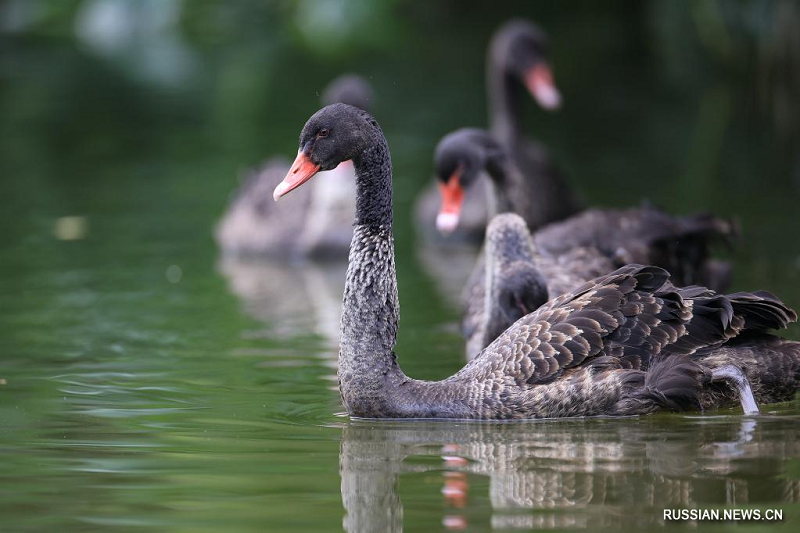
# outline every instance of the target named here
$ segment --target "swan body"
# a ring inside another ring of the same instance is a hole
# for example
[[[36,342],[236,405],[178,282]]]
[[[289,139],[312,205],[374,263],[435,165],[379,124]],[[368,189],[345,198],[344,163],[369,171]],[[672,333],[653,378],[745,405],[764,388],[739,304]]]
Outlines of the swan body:
[[[714,367],[703,362],[717,356],[715,363],[733,364],[718,349],[737,350],[732,342],[747,334],[759,347],[761,342],[774,343],[771,353],[796,371],[781,374],[782,387],[761,382],[763,368],[776,368],[769,362],[747,370],[749,379],[766,386],[777,398],[795,390],[800,344],[768,336],[763,330],[784,327],[797,316],[774,296],[764,292],[721,295],[701,287],[676,288],[668,280],[668,272],[656,267],[629,265],[553,300],[517,321],[460,371],[445,380],[428,382],[412,379],[401,371],[394,353],[399,315],[392,226],[392,170],[388,145],[376,120],[364,110],[335,103],[316,112],[301,130],[298,155],[287,176],[272,194],[276,200],[302,185],[320,171],[333,168],[343,161],[353,160],[356,177],[356,215],[344,293],[338,373],[341,399],[350,416],[373,418],[518,419],[544,417],[645,414],[660,409],[691,409],[716,405],[725,395],[705,392],[714,389]]]
[[[716,240],[729,241],[736,235],[736,227],[728,221],[706,214],[674,216],[654,207],[646,205],[638,208],[618,209],[589,209],[558,222],[551,223],[535,231],[533,237],[536,248],[544,254],[559,257],[578,249],[596,249],[619,266],[630,263],[653,264],[668,269],[677,284],[702,283],[720,291],[730,279],[730,266],[710,258],[710,246]],[[459,188],[469,187],[481,174],[488,174],[493,193],[494,211],[498,213],[518,213],[533,232],[537,226],[536,199],[541,194],[535,183],[516,164],[513,158],[488,131],[476,128],[462,128],[443,137],[437,147],[435,157],[435,173],[441,185],[443,211],[447,205],[458,206]],[[462,211],[455,206],[451,211],[458,214]]]
[[[484,348],[521,317],[534,311],[552,298],[574,290],[593,278],[609,273],[615,268],[613,262],[594,247],[577,247],[558,256],[539,252],[523,219],[514,213],[503,213],[494,217],[487,228],[484,252],[467,285],[464,296],[465,313],[462,323],[462,331],[465,338],[467,359],[472,360]]]

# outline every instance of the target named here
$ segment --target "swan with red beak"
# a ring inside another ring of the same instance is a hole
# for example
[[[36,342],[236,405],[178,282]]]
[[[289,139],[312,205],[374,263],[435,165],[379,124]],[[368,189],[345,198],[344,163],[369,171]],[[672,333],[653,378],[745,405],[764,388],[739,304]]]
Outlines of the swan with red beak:
[[[282,156],[274,157],[242,176],[241,185],[233,196],[215,228],[215,238],[226,259],[226,265],[235,265],[241,257],[272,257],[280,260],[306,258],[329,259],[346,258],[353,232],[352,222],[355,211],[355,182],[352,164],[340,164],[324,178],[296,193],[294,205],[290,206],[269,202],[271,195],[280,196],[306,182],[316,170],[325,170],[307,161],[311,151],[305,148],[294,163]],[[366,80],[354,74],[344,74],[331,81],[322,92],[321,98],[324,103],[341,102],[366,110],[372,103],[372,89]],[[319,146],[314,151],[314,158],[319,157]],[[286,183],[276,188],[286,178]]]
[[[446,234],[453,232],[458,226],[466,193],[465,188],[472,185],[483,167],[498,155],[499,147],[484,146],[485,150],[479,157],[472,157],[457,145],[482,135],[470,133],[479,131],[474,129],[458,130],[457,136],[452,134],[444,137],[437,147],[435,157],[436,172],[438,180],[438,187],[441,199],[440,209],[436,218],[436,226],[439,232]],[[561,97],[552,80],[552,75],[548,66],[544,63],[538,63],[529,69],[525,77],[526,85],[542,107],[554,109],[560,105]],[[480,141],[472,141],[486,145]]]
[[[518,136],[519,111],[514,84],[524,85],[539,105],[544,109],[552,111],[560,107],[562,99],[548,61],[548,45],[546,36],[542,30],[528,21],[518,19],[507,22],[499,29],[492,41],[489,51],[488,87],[494,116],[493,121],[503,126],[497,131],[497,141],[502,142],[506,136],[501,129],[517,124],[510,129]],[[497,153],[496,148],[488,145],[473,133],[478,130],[464,129],[457,134],[444,137],[437,148],[435,158],[436,173],[441,201],[436,221],[437,230],[444,234],[450,234],[458,228],[466,195],[465,189],[474,183],[485,166],[490,172]],[[474,143],[481,146],[481,155],[477,158],[468,157],[457,146],[458,142]],[[519,149],[519,145],[509,148],[509,157],[516,159],[524,154],[514,153]]]
[[[308,181],[320,171],[330,171],[342,164],[352,160],[361,153],[353,148],[363,142],[363,133],[352,124],[353,117],[365,112],[356,107],[345,105],[338,105],[325,107],[334,118],[342,118],[335,126],[318,125],[314,122],[308,124],[301,134],[297,156],[282,182],[277,185],[272,193],[275,201],[301,186]]]

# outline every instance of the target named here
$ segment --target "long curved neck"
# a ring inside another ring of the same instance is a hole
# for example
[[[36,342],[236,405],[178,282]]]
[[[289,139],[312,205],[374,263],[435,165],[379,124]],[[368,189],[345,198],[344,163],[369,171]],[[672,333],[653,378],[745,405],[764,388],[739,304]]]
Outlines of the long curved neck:
[[[496,148],[486,160],[486,169],[490,177],[487,189],[487,199],[491,215],[507,212],[513,212],[522,216],[532,231],[550,222],[563,219],[580,210],[580,204],[575,195],[558,173],[535,166],[523,173],[513,152],[521,147],[514,145],[510,148],[506,146]]]
[[[518,189],[520,176],[514,170],[513,166],[509,160],[503,156],[498,156],[487,161],[486,168],[490,178],[490,190],[487,197],[492,215],[509,212],[516,212],[515,205],[513,198],[513,191]]]
[[[489,122],[492,134],[501,142],[507,145],[515,138],[521,135],[521,125],[519,109],[519,88],[510,74],[506,72],[501,63],[494,57],[498,54],[490,50],[487,66],[487,92],[489,103]]]
[[[479,326],[479,338],[477,339],[478,345],[474,347],[476,353],[490,344],[494,338],[491,333],[496,329],[495,325],[503,320],[501,316],[502,311],[497,300],[498,284],[498,258],[493,257],[492,246],[487,242],[484,251],[485,256],[484,273],[484,292],[483,313],[482,320]]]
[[[357,194],[355,227],[349,255],[349,262],[344,293],[341,326],[341,346],[339,358],[339,383],[343,403],[351,415],[368,417],[385,415],[389,408],[387,385],[398,375],[402,375],[397,367],[393,350],[396,340],[399,316],[399,309],[392,228],[392,177],[390,155],[383,135],[375,133],[376,140],[372,146],[353,159],[356,175]]]
[[[511,158],[507,156],[504,150],[497,146],[490,154],[486,161],[486,169],[490,178],[489,188],[487,192],[487,198],[492,216],[502,213],[511,212],[522,214],[518,204],[519,199],[527,198],[534,192],[530,190],[530,184],[521,173]]]
[[[515,295],[520,300],[513,303],[518,306],[522,303],[526,308],[525,312],[531,312],[543,304],[548,300],[548,291],[546,282],[536,266],[536,255],[532,239],[526,228],[509,226],[502,228],[490,228],[485,247],[485,282],[483,322],[481,326],[481,348],[487,346],[512,324],[520,315],[521,309],[506,309],[507,304],[500,301],[501,285],[509,283],[516,276],[525,276],[526,281],[524,293]]]
[[[489,175],[486,191],[486,195],[490,219],[499,213],[516,212],[514,197],[525,185],[523,177],[507,154],[507,151],[490,132],[484,129],[474,128],[464,132],[466,134],[463,142],[467,143],[464,149],[469,151],[471,156],[478,162]]]

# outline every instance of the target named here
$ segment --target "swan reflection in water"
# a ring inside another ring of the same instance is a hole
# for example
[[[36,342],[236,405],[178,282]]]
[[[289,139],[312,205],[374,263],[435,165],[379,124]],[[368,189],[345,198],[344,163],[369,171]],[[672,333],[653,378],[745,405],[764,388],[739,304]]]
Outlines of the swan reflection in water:
[[[450,530],[469,527],[468,512],[470,498],[483,499],[484,494],[470,493],[470,480],[481,486],[479,475],[488,477],[492,529],[620,527],[663,524],[663,509],[737,506],[800,501],[800,481],[785,476],[786,460],[800,454],[796,433],[799,417],[766,415],[756,418],[698,415],[693,417],[657,416],[640,419],[585,419],[503,424],[485,423],[372,422],[355,420],[344,423],[340,454],[341,493],[345,514],[343,526],[347,532],[403,531],[404,508],[398,493],[399,478],[408,473],[440,474],[445,510],[440,522]],[[774,432],[786,433],[786,439],[775,439]],[[423,458],[437,458],[434,463]]]
[[[229,290],[240,300],[247,315],[267,325],[267,331],[247,332],[248,335],[282,339],[311,334],[321,337],[324,345],[323,353],[331,355],[332,368],[336,367],[340,334],[341,302],[347,265],[346,260],[317,262],[301,261],[293,263],[262,258],[249,259],[223,255],[218,261],[217,268],[227,282]]]

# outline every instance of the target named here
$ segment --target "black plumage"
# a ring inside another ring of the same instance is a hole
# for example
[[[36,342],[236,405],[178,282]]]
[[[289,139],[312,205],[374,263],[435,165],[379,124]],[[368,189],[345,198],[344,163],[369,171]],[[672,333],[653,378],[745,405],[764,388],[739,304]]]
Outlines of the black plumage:
[[[537,195],[528,199],[531,207],[526,221],[533,230],[552,222],[566,219],[583,208],[583,203],[553,162],[545,146],[526,136],[523,130],[521,106],[521,95],[525,85],[531,90],[526,78],[530,71],[538,66],[546,66],[549,53],[548,38],[542,29],[529,21],[521,19],[512,19],[500,26],[494,34],[489,45],[486,76],[490,129],[492,136],[509,156],[514,166],[522,171]],[[543,108],[557,109],[560,104],[560,99],[548,106],[532,91],[535,98]],[[551,89],[558,94],[551,79]]]
[[[486,83],[490,129],[497,143],[514,156],[516,166],[523,169],[537,192],[537,196],[531,199],[535,206],[530,215],[531,228],[537,228],[551,222],[564,219],[582,209],[582,203],[552,161],[545,146],[525,136],[522,128],[521,95],[528,74],[536,67],[548,67],[549,45],[545,32],[533,23],[520,19],[512,19],[500,26],[491,38],[487,51],[486,70]],[[459,224],[446,238],[447,242],[461,242],[480,243],[483,239],[486,227],[491,217],[496,213],[487,198],[482,186],[465,187],[466,193],[463,212]],[[419,232],[428,240],[439,241],[444,237],[433,229],[439,204],[437,188],[432,184],[423,190],[415,205],[415,218]],[[559,107],[559,101],[542,101],[534,92],[533,96],[542,109],[553,111]],[[486,180],[477,175],[475,181],[483,185]],[[553,94],[558,95],[555,85],[550,79]]]
[[[711,247],[717,243],[732,244],[739,230],[733,222],[704,213],[685,216],[673,216],[651,205],[624,209],[589,209],[542,227],[537,210],[542,192],[530,174],[518,166],[512,154],[487,131],[474,128],[463,128],[450,133],[441,139],[436,149],[435,164],[437,179],[446,183],[451,177],[452,169],[458,168],[461,184],[467,188],[483,173],[487,173],[493,192],[494,208],[490,211],[498,213],[512,212],[520,215],[533,233],[534,242],[538,251],[553,257],[559,257],[578,249],[590,248],[601,253],[617,266],[633,263],[653,264],[669,270],[678,285],[699,283],[721,291],[729,282],[731,265],[711,258]]]
[[[523,219],[514,213],[504,213],[494,217],[488,227],[484,251],[465,289],[463,297],[465,309],[462,325],[462,333],[466,340],[466,359],[472,359],[485,347],[519,318],[532,312],[551,298],[573,290],[591,279],[614,270],[614,263],[594,248],[588,247],[575,248],[568,253],[557,256],[539,252]]]
[[[443,381],[430,382],[411,379],[402,372],[394,353],[399,313],[392,230],[391,163],[385,139],[375,120],[363,110],[336,103],[317,112],[306,123],[299,142],[305,158],[322,169],[331,168],[344,159],[353,159],[357,176],[358,209],[344,295],[338,380],[343,404],[351,416],[382,418],[431,418],[504,419],[601,415],[644,414],[660,409],[682,409],[696,406],[711,407],[725,403],[729,397],[715,389],[714,374],[721,367],[750,365],[744,371],[762,398],[778,398],[797,387],[798,344],[764,334],[763,327],[785,327],[797,315],[768,292],[738,293],[728,297],[700,287],[675,288],[665,270],[652,266],[628,265],[550,301],[517,321],[460,371]],[[731,342],[746,336],[750,344]]]

